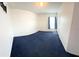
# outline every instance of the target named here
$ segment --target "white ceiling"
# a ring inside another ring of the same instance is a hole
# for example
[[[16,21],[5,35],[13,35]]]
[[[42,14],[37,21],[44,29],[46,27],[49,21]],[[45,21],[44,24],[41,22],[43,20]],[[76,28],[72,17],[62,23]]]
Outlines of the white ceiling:
[[[48,2],[48,6],[44,8],[40,8],[40,9],[33,6],[33,2],[8,2],[8,4],[10,8],[21,9],[26,10],[37,13],[56,13],[60,11],[60,8],[62,4],[61,2]]]

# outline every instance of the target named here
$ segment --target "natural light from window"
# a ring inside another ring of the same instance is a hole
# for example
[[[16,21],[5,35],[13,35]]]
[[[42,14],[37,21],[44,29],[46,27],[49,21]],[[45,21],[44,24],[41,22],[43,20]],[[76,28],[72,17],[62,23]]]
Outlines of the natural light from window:
[[[50,16],[50,29],[55,29],[55,17]]]

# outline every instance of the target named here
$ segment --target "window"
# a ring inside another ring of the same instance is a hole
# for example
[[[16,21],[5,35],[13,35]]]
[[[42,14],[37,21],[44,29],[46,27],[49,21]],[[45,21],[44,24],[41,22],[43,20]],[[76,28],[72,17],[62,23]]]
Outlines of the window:
[[[48,29],[57,29],[57,21],[56,17],[51,16],[49,17],[48,18]]]

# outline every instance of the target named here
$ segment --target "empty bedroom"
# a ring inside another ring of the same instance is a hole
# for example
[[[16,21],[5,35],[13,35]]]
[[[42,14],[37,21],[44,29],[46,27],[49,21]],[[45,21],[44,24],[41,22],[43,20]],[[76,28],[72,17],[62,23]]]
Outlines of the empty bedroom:
[[[79,10],[79,3],[77,2],[0,2],[0,48],[0,56],[3,57],[75,57],[79,56],[79,39],[79,30],[78,24],[79,26]]]

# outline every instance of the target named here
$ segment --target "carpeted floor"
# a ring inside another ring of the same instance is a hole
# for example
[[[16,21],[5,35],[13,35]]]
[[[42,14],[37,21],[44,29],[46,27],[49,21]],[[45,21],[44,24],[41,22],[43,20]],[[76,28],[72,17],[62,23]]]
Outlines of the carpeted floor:
[[[65,51],[61,42],[57,33],[58,32],[53,32],[39,31],[39,32],[26,36],[14,37],[14,39],[11,53],[11,57],[71,57],[75,55],[70,54]]]

